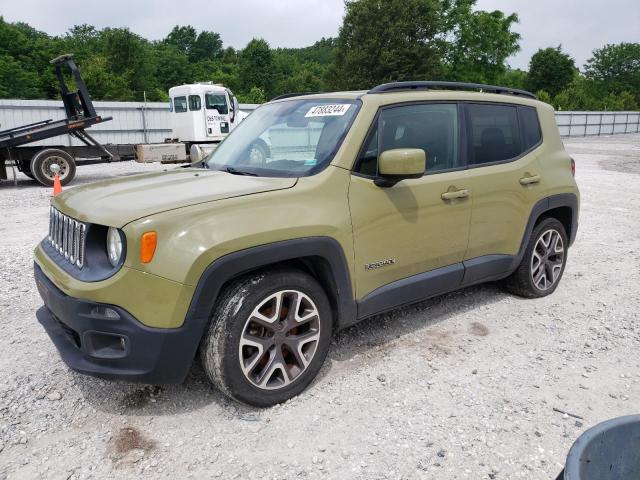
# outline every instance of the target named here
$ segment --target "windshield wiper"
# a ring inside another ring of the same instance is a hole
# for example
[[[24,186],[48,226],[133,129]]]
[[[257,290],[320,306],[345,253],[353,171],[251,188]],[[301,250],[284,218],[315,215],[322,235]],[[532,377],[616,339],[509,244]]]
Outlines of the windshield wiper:
[[[253,176],[258,176],[258,174],[251,172],[236,169],[236,168],[230,166],[226,166],[221,170],[228,173],[236,175]]]

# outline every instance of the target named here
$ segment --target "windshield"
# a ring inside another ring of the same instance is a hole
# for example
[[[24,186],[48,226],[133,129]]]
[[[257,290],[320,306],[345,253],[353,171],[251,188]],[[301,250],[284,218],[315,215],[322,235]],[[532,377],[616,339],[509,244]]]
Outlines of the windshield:
[[[206,109],[211,110],[216,109],[219,114],[226,115],[228,112],[226,97],[223,93],[219,94],[207,93],[205,96]]]
[[[330,162],[338,149],[359,108],[359,102],[353,100],[337,99],[299,99],[265,105],[259,108],[240,124],[220,145],[216,150],[205,159],[205,164],[208,168],[242,174],[265,176],[294,177],[310,175],[320,170]]]

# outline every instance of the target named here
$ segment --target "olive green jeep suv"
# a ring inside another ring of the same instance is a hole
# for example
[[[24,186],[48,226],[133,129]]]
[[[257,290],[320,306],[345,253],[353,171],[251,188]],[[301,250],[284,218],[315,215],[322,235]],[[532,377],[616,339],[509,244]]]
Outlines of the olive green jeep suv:
[[[405,82],[381,85],[370,91],[284,96],[256,109],[201,165],[98,182],[69,190],[52,199],[49,234],[35,249],[35,279],[45,305],[36,314],[65,361],[74,370],[95,376],[158,384],[183,382],[198,352],[210,381],[229,396],[252,405],[266,406],[287,400],[308,386],[323,364],[334,332],[373,315],[473,284],[503,279],[508,291],[530,298],[548,295],[558,287],[578,224],[579,193],[573,175],[575,166],[563,147],[551,108],[527,92],[493,86],[439,82]]]

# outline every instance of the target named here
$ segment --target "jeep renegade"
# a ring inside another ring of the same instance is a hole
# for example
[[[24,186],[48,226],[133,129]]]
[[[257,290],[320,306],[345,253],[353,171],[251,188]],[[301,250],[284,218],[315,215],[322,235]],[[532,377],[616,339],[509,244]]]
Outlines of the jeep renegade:
[[[407,82],[381,85],[370,91],[284,96],[256,109],[201,165],[98,182],[69,190],[51,200],[49,234],[35,249],[35,280],[45,305],[36,314],[69,368],[99,377],[157,384],[183,382],[198,352],[209,380],[228,396],[253,405],[266,406],[285,401],[303,391],[318,373],[328,352],[332,332],[382,312],[481,282],[502,280],[510,292],[529,298],[548,296],[558,287],[578,225],[579,192],[573,175],[575,166],[562,144],[551,107],[527,92],[493,86],[439,82]]]

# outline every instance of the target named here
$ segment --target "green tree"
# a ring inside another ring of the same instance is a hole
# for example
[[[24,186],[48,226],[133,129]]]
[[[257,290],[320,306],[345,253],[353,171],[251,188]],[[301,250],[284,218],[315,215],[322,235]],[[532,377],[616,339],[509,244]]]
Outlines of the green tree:
[[[596,83],[604,94],[628,92],[635,94],[636,102],[640,102],[640,43],[622,43],[615,45],[607,45],[600,49],[594,50],[593,57],[589,59],[585,67],[585,74],[588,79]]]
[[[240,93],[237,97],[239,102],[241,103],[258,104],[266,102],[267,100],[264,90],[258,87],[252,87],[250,91],[246,93]]]
[[[414,80],[440,77],[443,71],[441,61],[444,44],[442,36],[447,12],[446,4],[452,3],[435,0],[388,0],[384,2],[377,0],[347,0],[345,4],[346,11],[336,44],[335,62],[326,75],[333,87],[341,89],[366,89],[380,83],[398,80]]]
[[[103,51],[107,62],[107,66],[114,74],[124,77],[136,100],[142,100],[144,91],[152,91],[156,89],[157,85],[151,53],[151,48],[148,42],[126,28],[106,28],[101,33],[101,40],[103,44]]]
[[[108,100],[115,100],[119,101],[126,100],[135,100],[135,94],[131,89],[125,77],[117,74],[108,67],[108,61],[104,56],[98,55],[93,55],[83,62],[81,69],[82,76],[93,99]]]
[[[544,90],[540,90],[535,93],[535,94],[541,102],[552,104],[552,98],[550,94]]]
[[[527,79],[527,89],[531,91],[545,90],[553,97],[570,85],[577,71],[574,60],[567,54],[563,53],[560,46],[554,48],[539,49],[532,57],[529,66],[529,71]]]
[[[509,68],[501,74],[496,82],[498,85],[505,86],[513,88],[522,89],[527,89],[527,72],[519,69],[513,69]]]
[[[468,10],[458,9],[457,16],[459,23],[454,29],[454,38],[448,49],[447,58],[449,69],[447,77],[453,80],[496,84],[499,78],[506,72],[505,60],[519,50],[520,35],[510,30],[518,21],[517,14],[506,15],[500,11],[487,12],[483,11],[471,11],[471,4],[467,5]]]
[[[168,44],[175,46],[180,51],[185,54],[189,55],[197,40],[197,31],[191,26],[180,26],[176,25],[167,36],[164,41]]]
[[[36,99],[42,97],[42,92],[39,79],[37,73],[26,69],[17,61],[11,56],[4,54],[0,54],[0,98]]]
[[[189,52],[189,57],[192,62],[196,62],[206,60],[212,60],[221,58],[224,52],[223,49],[223,43],[218,33],[206,31],[201,31]]]
[[[159,86],[164,91],[168,91],[169,88],[194,81],[193,74],[187,55],[171,44],[162,44],[155,47],[155,70]]]
[[[268,43],[262,39],[252,39],[240,54],[239,59],[239,73],[243,91],[248,92],[254,87],[260,88],[269,96],[274,90],[273,80],[274,75],[273,55]]]
[[[472,10],[476,0],[390,0],[383,2],[376,0],[348,0],[343,24],[340,30],[335,49],[335,64],[327,71],[327,78],[333,87],[355,89],[367,88],[380,83],[399,80],[444,79],[494,82],[505,70],[505,59],[518,50],[519,35],[510,30],[518,20],[516,15],[506,15],[499,11],[489,12]]]
[[[7,23],[0,15],[0,54],[3,58],[3,69],[6,73],[0,88],[6,96],[17,98],[46,98],[56,94],[54,88],[55,78],[48,61],[54,56],[58,55],[58,41],[24,23]]]

